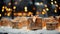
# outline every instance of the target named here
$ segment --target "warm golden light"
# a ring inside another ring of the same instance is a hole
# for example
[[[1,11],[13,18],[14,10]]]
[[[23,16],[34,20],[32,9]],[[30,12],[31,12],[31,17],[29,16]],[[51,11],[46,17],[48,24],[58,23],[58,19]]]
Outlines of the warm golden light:
[[[3,5],[2,9],[6,8],[4,7]]]
[[[27,10],[24,11],[27,12]]]
[[[24,8],[25,9],[27,9],[26,5]]]
[[[56,3],[57,3],[57,1],[53,1]]]
[[[9,2],[8,5],[11,5],[11,2]]]
[[[39,15],[39,12],[36,12],[37,15]]]
[[[0,16],[1,18],[1,13]]]
[[[8,8],[8,11],[11,11],[11,8]]]
[[[57,3],[55,6],[58,7]]]
[[[29,12],[29,14],[32,14],[32,12]]]
[[[27,11],[27,7],[25,5],[24,9],[26,13]]]
[[[43,14],[45,14],[44,10],[42,13]]]
[[[57,10],[54,10],[55,13],[57,13]]]
[[[46,3],[44,6],[47,7]]]
[[[6,8],[6,12],[7,11],[10,9]]]
[[[7,16],[10,16],[10,13],[8,13]]]
[[[5,6],[6,11],[12,11],[12,9],[10,8],[8,8]]]
[[[46,8],[47,11],[50,11],[48,10],[50,9]]]
[[[33,14],[32,12],[29,12],[28,15],[29,16]]]
[[[18,16],[22,16],[22,13],[18,13]]]
[[[44,8],[43,11],[46,11]]]
[[[45,8],[44,10],[43,8],[42,14],[45,14],[46,12]]]
[[[53,2],[50,3],[53,4]]]
[[[13,9],[16,9],[16,6],[14,6]]]
[[[4,12],[4,9],[2,9],[2,12]]]
[[[7,9],[7,6],[5,6],[5,9]]]
[[[50,0],[52,1],[54,0]]]

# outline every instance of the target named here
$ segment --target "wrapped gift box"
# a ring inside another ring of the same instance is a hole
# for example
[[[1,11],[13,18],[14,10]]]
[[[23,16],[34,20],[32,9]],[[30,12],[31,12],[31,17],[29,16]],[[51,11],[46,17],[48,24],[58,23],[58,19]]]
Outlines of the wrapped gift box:
[[[54,30],[58,28],[58,23],[56,22],[47,22],[46,25],[47,30]]]
[[[42,18],[36,18],[35,22],[34,23],[33,18],[30,18],[28,19],[29,23],[29,29],[34,30],[42,29]]]

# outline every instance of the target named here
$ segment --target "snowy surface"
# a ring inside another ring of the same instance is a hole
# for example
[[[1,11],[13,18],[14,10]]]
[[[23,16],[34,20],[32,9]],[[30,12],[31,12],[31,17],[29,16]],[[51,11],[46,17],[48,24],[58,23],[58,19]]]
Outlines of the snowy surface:
[[[0,32],[4,33],[7,32],[9,34],[60,34],[60,32],[57,30],[47,30],[44,28],[40,30],[33,31],[31,30],[27,30],[27,27],[23,27],[22,29],[11,29],[13,28],[6,26],[8,27],[2,27],[4,26],[0,27]]]

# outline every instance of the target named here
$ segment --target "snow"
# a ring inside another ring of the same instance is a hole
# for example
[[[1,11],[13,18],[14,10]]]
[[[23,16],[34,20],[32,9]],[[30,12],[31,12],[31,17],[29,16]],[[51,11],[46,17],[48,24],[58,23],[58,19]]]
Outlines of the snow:
[[[12,29],[11,27],[5,26],[6,27],[3,26],[1,27],[0,28],[0,32],[4,32],[3,33],[7,32],[9,34],[58,34],[59,33],[60,34],[60,32],[57,30],[46,30],[46,28],[44,28],[40,30],[33,31],[31,30],[27,30],[27,27],[23,27],[22,29]]]

